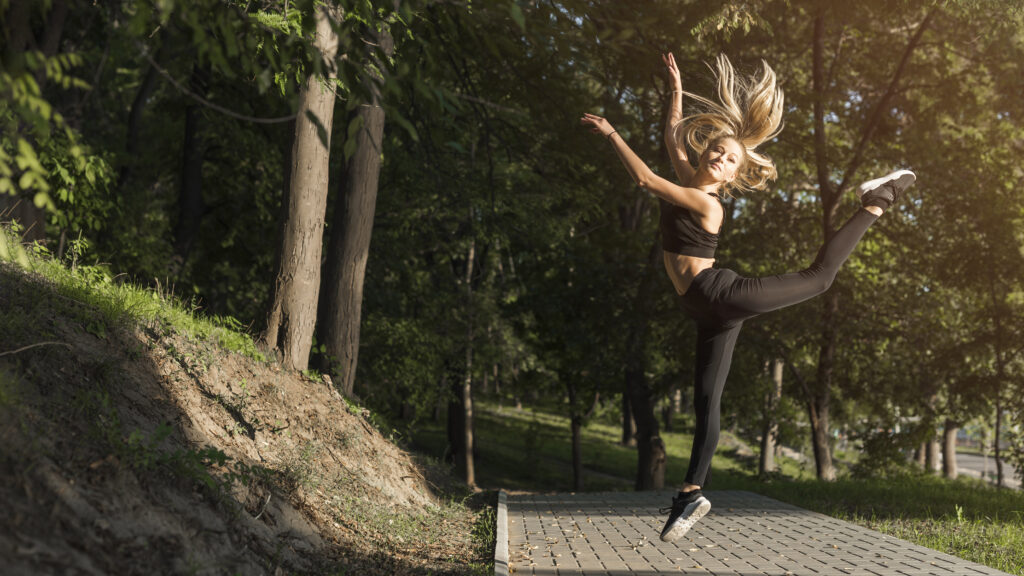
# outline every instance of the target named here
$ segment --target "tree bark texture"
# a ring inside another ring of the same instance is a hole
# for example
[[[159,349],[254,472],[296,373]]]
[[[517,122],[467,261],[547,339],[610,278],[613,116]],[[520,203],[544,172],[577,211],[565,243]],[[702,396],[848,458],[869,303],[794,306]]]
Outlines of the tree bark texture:
[[[571,454],[573,477],[573,490],[580,493],[583,489],[584,483],[584,473],[582,463],[582,448],[581,433],[583,417],[579,412],[577,389],[573,383],[567,383],[567,391],[571,415],[570,428],[571,426]]]
[[[630,403],[630,396],[628,386],[624,379],[624,387],[622,395],[621,407],[622,417],[622,432],[621,443],[625,446],[631,447],[636,445],[636,428]]]
[[[201,107],[195,103],[189,103],[185,110],[185,130],[183,148],[182,180],[179,201],[179,213],[175,231],[174,254],[177,272],[183,269],[199,230],[200,222],[206,211],[202,188],[202,168],[204,160],[205,150],[201,130]],[[200,94],[205,92],[204,72],[197,63],[193,68],[190,80],[190,90]]]
[[[1000,391],[997,387],[994,434],[993,443],[993,453],[995,461],[996,471],[996,485],[999,489],[1005,487],[1004,470],[1001,455],[1000,445],[1002,434],[1002,429],[1003,409],[1001,399],[999,396]]]
[[[316,45],[324,59],[325,69],[322,75],[310,74],[301,90],[292,152],[290,185],[284,207],[284,227],[281,239],[279,263],[267,325],[261,339],[267,348],[281,352],[283,365],[296,370],[307,369],[315,322],[320,283],[320,271],[328,181],[330,141],[335,99],[330,83],[337,76],[336,59],[339,41],[332,23],[338,20],[338,11],[323,5],[316,12]]]
[[[772,388],[766,396],[764,421],[762,431],[761,452],[759,464],[759,473],[763,475],[777,470],[775,459],[776,442],[778,434],[778,422],[776,414],[782,393],[782,385],[784,362],[780,359],[774,359],[771,364],[771,375],[773,384]]]
[[[466,359],[462,390],[462,406],[464,413],[463,424],[464,446],[464,467],[466,484],[471,487],[475,487],[475,472],[473,448],[473,414],[472,391],[472,377],[474,344],[474,313],[472,287],[472,279],[475,256],[475,238],[470,244],[468,256],[465,281],[466,291],[467,334],[466,343]]]
[[[658,423],[654,415],[653,399],[649,385],[642,370],[626,368],[625,376],[630,392],[630,401],[637,427],[638,466],[635,484],[635,490],[658,490],[663,488],[667,457],[665,445],[659,434]]]
[[[629,401],[636,427],[636,440],[638,451],[638,466],[635,486],[637,490],[657,490],[663,488],[667,459],[665,444],[661,437],[655,411],[655,397],[645,373],[644,342],[648,333],[651,314],[652,293],[657,276],[653,273],[661,257],[661,246],[657,241],[652,243],[643,276],[638,286],[627,338],[625,365],[625,382],[629,395]]]
[[[926,440],[925,470],[930,474],[937,474],[941,468],[939,460],[940,450],[940,445],[934,433]]]
[[[375,211],[382,154],[382,141],[385,119],[379,84],[383,78],[367,78],[363,83],[369,95],[369,102],[358,106],[354,121],[360,123],[360,128],[354,136],[356,140],[355,152],[347,164],[345,184],[339,204],[335,209],[330,235],[327,264],[328,286],[324,332],[324,341],[330,369],[344,394],[351,394],[354,389],[358,358],[364,281]],[[386,28],[379,36],[380,47],[389,58],[393,52],[393,40]]]
[[[958,468],[956,450],[956,438],[959,429],[957,423],[951,420],[947,420],[944,427],[942,447],[943,459],[943,476],[948,479],[956,479],[958,476]]]

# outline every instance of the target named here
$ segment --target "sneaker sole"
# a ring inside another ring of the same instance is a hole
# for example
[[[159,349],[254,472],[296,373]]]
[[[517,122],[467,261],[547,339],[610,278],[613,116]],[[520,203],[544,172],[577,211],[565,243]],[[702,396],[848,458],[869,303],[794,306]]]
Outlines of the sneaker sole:
[[[858,197],[862,196],[866,193],[878,188],[884,184],[895,180],[895,185],[900,192],[910,186],[916,180],[916,176],[911,170],[899,170],[884,176],[861,184],[858,190]]]
[[[693,525],[707,514],[711,508],[711,503],[705,498],[701,497],[700,499],[688,505],[684,512],[668,531],[661,534],[661,541],[670,542],[680,539],[691,529]]]

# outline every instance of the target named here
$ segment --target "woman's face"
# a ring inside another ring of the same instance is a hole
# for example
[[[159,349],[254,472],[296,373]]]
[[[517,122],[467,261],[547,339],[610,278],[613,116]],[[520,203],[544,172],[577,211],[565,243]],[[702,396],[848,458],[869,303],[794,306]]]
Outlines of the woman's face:
[[[721,138],[712,142],[701,156],[699,168],[704,170],[714,179],[723,183],[731,182],[736,176],[745,158],[745,150],[737,141],[731,138]]]

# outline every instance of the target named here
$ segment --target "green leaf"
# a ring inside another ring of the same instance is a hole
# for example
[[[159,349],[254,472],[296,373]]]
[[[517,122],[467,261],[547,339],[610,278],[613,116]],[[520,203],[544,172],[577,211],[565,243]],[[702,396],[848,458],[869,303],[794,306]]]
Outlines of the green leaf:
[[[343,147],[344,158],[346,162],[353,156],[356,151],[357,145],[357,139],[350,137],[346,141]]]
[[[521,32],[525,33],[526,31],[525,17],[520,7],[512,1],[509,6],[509,11],[512,18],[519,27]]]

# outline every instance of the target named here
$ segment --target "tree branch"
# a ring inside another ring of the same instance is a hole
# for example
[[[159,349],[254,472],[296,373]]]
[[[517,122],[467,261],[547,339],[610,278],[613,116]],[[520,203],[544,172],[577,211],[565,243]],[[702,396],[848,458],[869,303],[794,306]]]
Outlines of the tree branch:
[[[155,61],[147,52],[143,54],[153,68],[181,92],[187,95],[205,106],[237,119],[255,123],[266,123],[264,124],[289,122],[295,119],[297,115],[293,114],[288,116],[272,118],[259,118],[241,114],[211,102],[196,94],[176,81],[168,72],[158,65]]]
[[[42,342],[40,343],[32,344],[15,350],[4,352],[0,352],[0,357],[8,355],[16,354],[29,349],[36,347],[48,345],[60,345],[65,346],[70,349],[73,347],[69,344],[61,342]]]
[[[909,59],[935,14],[940,9],[937,3],[926,15],[908,43],[886,91],[871,112],[855,151],[844,173],[843,179],[836,191],[837,195],[841,194],[855,174],[863,160],[863,156],[867,143],[871,137],[891,99],[897,90],[897,86],[904,72]],[[833,211],[837,206],[832,206]]]

